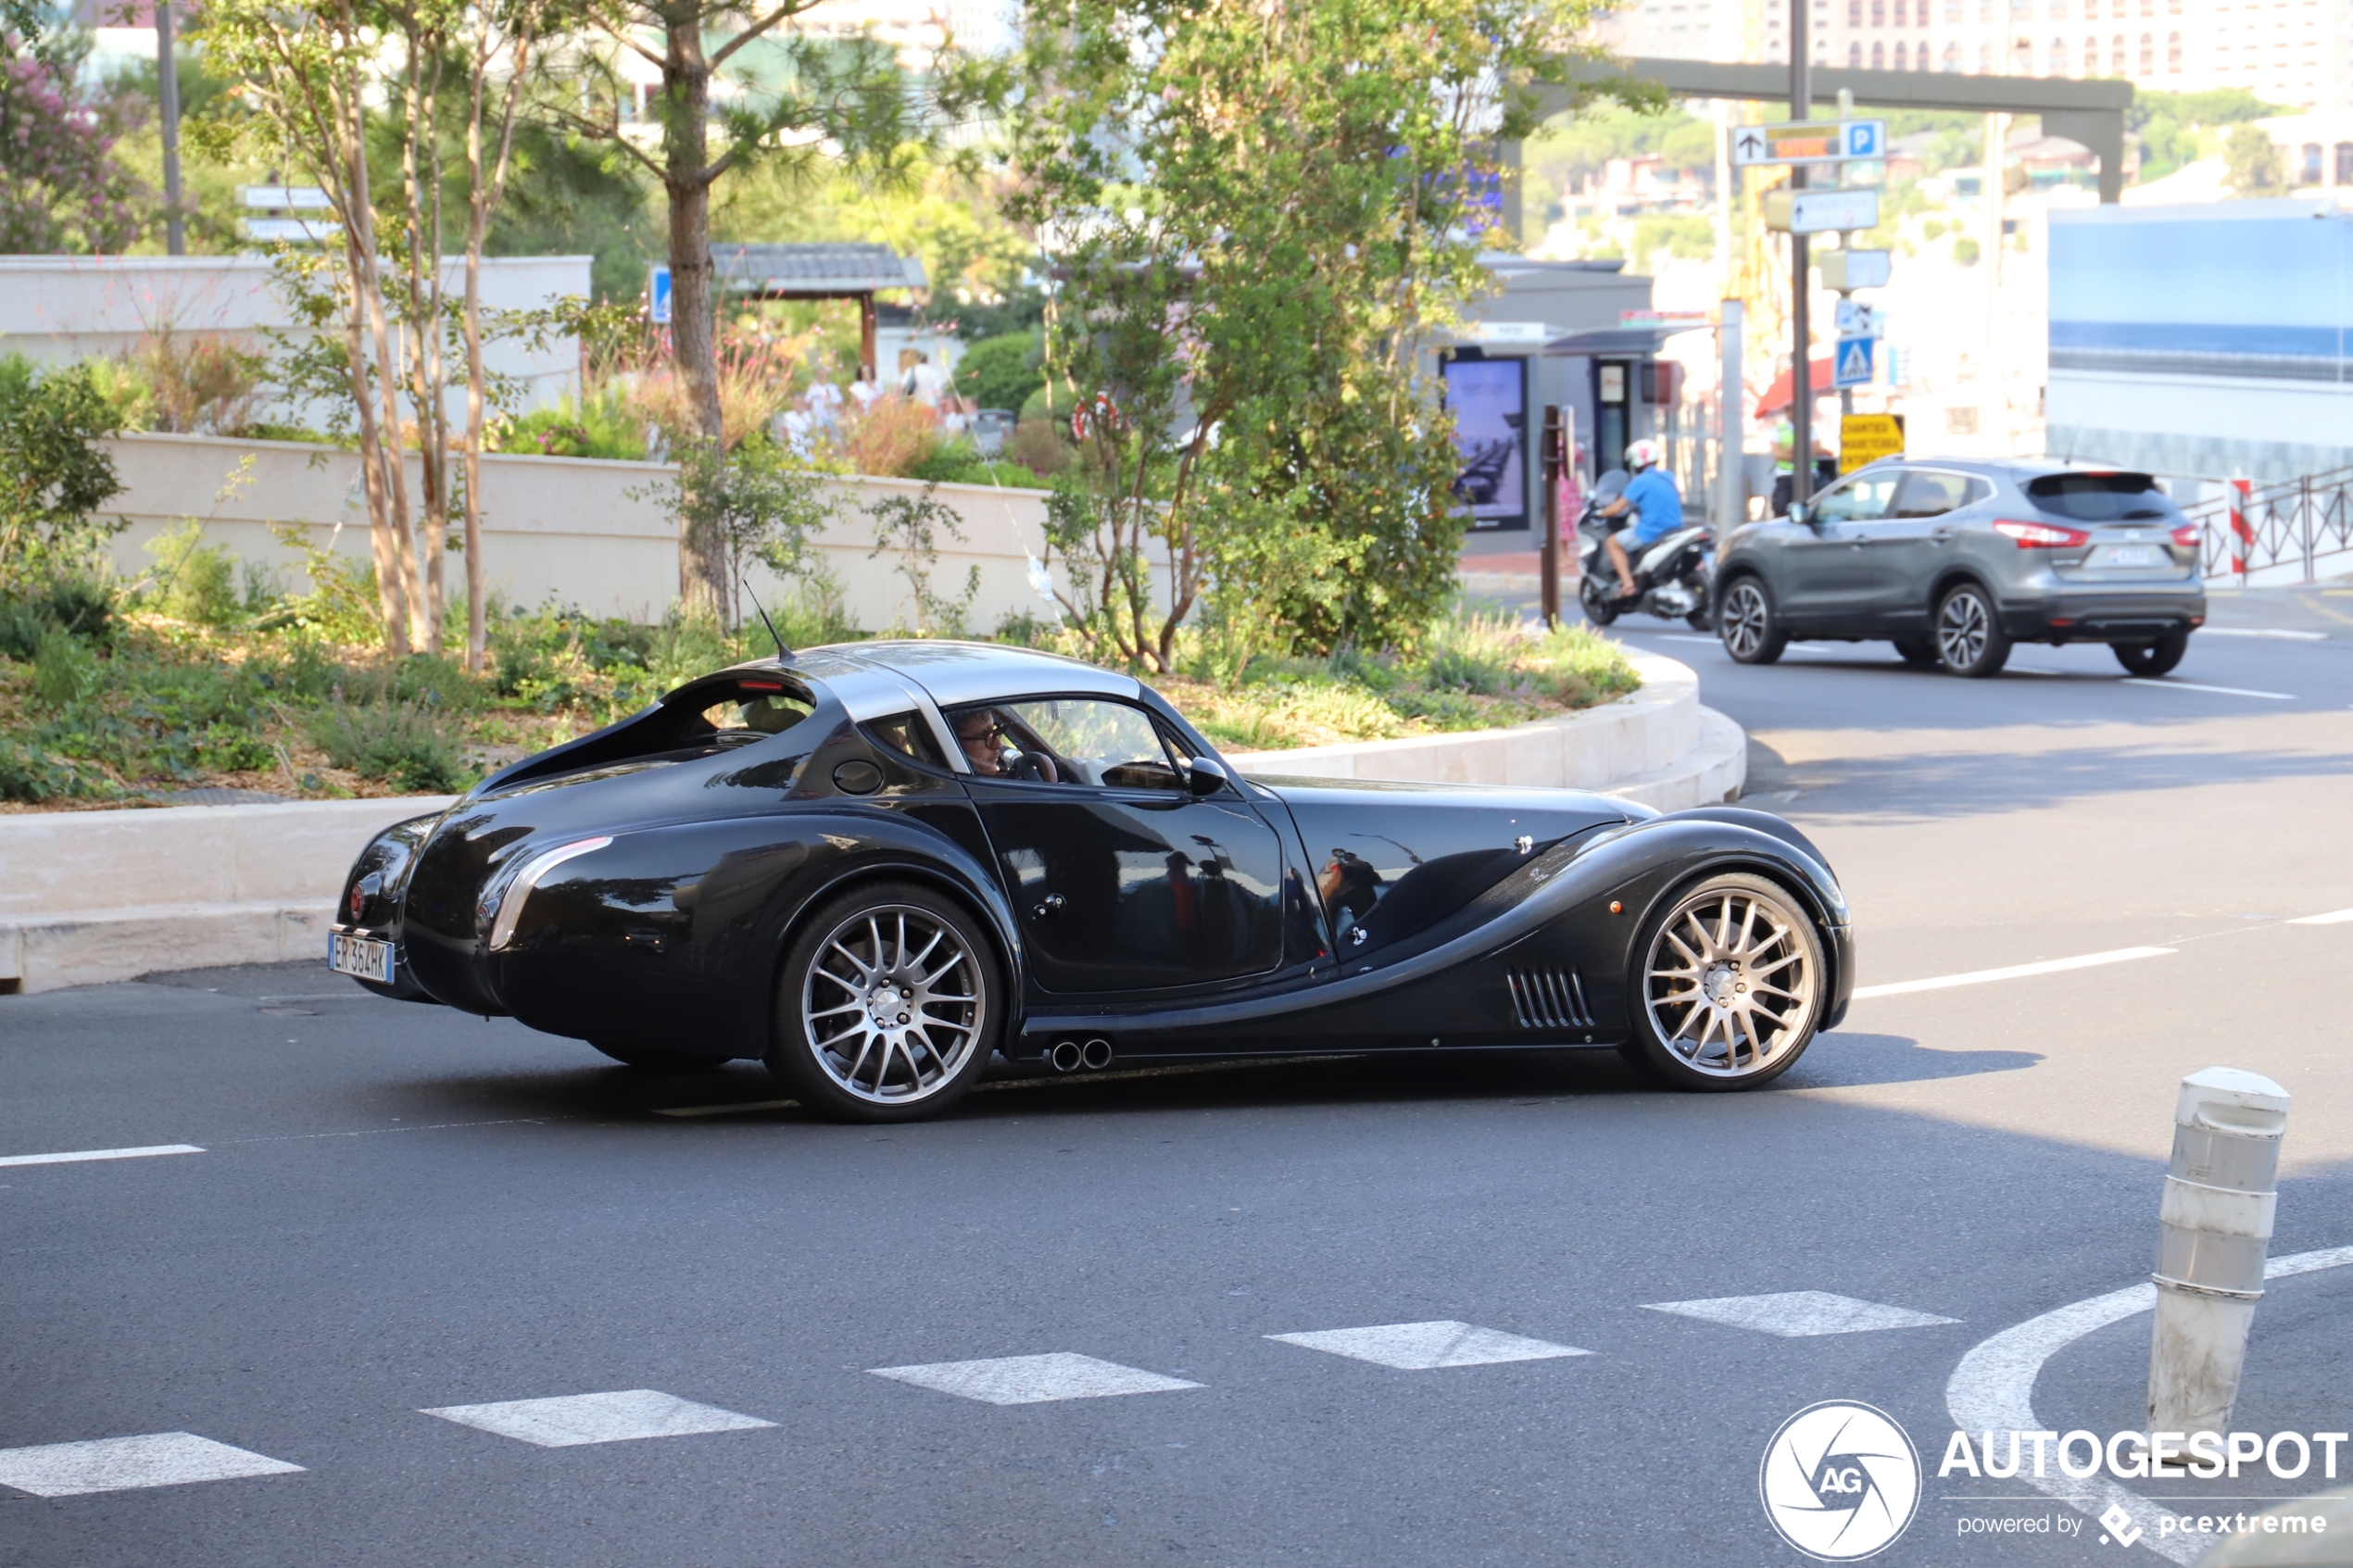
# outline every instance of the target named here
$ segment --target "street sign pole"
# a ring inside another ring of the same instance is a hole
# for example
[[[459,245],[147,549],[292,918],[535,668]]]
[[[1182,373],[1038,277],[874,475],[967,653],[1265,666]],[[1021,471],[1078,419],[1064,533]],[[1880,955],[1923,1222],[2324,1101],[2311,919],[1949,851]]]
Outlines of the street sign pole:
[[[1792,499],[1801,504],[1810,498],[1812,471],[1809,292],[1810,273],[1808,236],[1793,230],[1791,236],[1792,264],[1793,406]],[[1809,6],[1806,0],[1790,0],[1791,119],[1801,121],[1810,118],[1810,44],[1808,36]],[[1801,163],[1792,168],[1792,189],[1800,191],[1806,186],[1806,167]]]
[[[1837,116],[1843,122],[1852,118],[1854,106],[1852,89],[1840,88],[1837,97]],[[1854,413],[1854,397],[1851,386],[1842,384],[1839,388],[1842,433],[1846,419]],[[1842,187],[1847,183],[1847,164],[1842,163],[1834,166],[1834,180]],[[1843,307],[1851,302],[1851,290],[1843,287],[1838,291],[1842,307],[1841,316],[1845,314]],[[1851,241],[1851,237],[1843,234],[1841,244],[1843,250]]]
[[[1541,468],[1544,491],[1542,511],[1545,534],[1541,556],[1541,609],[1546,629],[1556,627],[1560,621],[1561,542],[1560,490],[1567,449],[1561,407],[1548,404],[1543,412],[1541,444]]]

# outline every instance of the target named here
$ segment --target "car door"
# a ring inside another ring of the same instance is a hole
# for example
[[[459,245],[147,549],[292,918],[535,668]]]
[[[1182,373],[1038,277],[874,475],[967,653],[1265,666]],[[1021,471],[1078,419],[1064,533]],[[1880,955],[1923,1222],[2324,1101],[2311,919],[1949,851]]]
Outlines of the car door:
[[[1844,631],[1868,615],[1872,593],[1871,568],[1867,548],[1867,525],[1883,517],[1892,498],[1897,474],[1893,470],[1869,469],[1846,478],[1807,505],[1806,528],[1792,534],[1783,546],[1783,583],[1778,586],[1777,608],[1793,631]]]
[[[966,779],[1000,873],[1025,928],[1031,974],[1039,987],[1058,993],[1096,994],[1211,984],[1273,971],[1284,953],[1279,902],[1283,861],[1276,830],[1233,788],[1202,797],[1190,793],[1156,723],[1140,707],[1101,697],[1014,698],[952,709],[947,714],[974,772]]]
[[[1867,611],[1875,629],[1887,632],[1919,631],[1926,628],[1931,592],[1944,564],[1955,554],[1956,513],[1991,495],[1985,481],[1954,470],[1904,467],[1884,516],[1858,525],[1869,586]]]

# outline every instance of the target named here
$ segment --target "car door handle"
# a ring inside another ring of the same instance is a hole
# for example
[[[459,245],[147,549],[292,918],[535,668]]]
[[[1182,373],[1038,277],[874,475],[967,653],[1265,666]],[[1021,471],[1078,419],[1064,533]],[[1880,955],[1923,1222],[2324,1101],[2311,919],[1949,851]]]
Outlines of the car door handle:
[[[1065,902],[1063,896],[1051,893],[1033,909],[1034,919],[1043,920],[1054,917],[1063,909]]]
[[[1933,530],[1931,534],[1931,542],[1942,543],[1949,542],[1954,535],[1956,530],[1948,525]]]

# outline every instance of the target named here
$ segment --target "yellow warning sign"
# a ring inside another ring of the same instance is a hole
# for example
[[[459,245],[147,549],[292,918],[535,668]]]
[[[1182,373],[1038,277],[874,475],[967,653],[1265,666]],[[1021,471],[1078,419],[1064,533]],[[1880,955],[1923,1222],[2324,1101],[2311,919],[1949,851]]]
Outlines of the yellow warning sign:
[[[1844,474],[1880,458],[1903,456],[1906,445],[1904,416],[1890,414],[1847,414],[1841,417],[1839,472]]]

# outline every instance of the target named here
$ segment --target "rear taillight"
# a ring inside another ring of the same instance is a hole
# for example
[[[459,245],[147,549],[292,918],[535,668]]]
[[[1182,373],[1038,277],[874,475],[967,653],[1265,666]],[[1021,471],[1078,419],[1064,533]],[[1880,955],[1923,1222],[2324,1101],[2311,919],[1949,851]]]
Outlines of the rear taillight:
[[[2201,542],[2201,530],[2198,524],[2185,524],[2172,530],[2170,535],[2174,546],[2184,548],[2196,547]]]
[[[2089,543],[2090,535],[2086,531],[2036,522],[2001,520],[1992,523],[1995,531],[2009,538],[2021,549],[2080,547]]]

